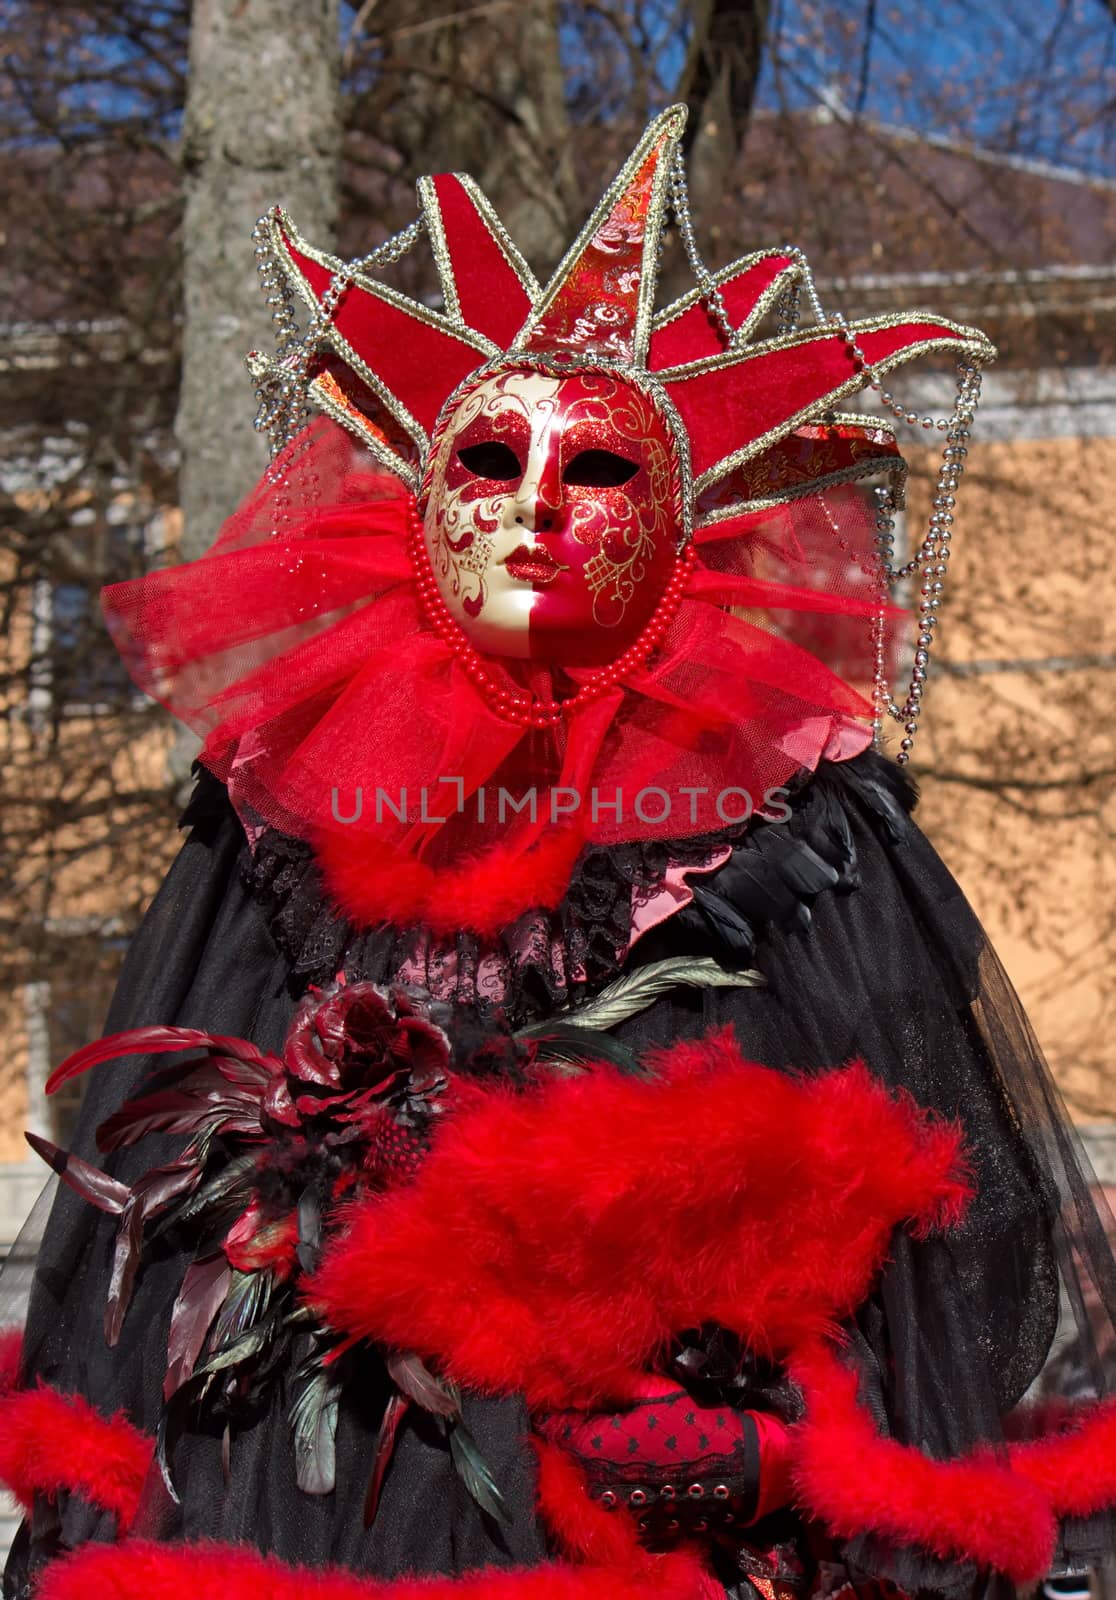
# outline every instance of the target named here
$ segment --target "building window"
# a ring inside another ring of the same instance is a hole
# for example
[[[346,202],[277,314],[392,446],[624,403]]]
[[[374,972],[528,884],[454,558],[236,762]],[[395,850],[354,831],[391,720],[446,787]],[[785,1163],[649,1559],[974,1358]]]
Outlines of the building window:
[[[73,536],[82,553],[82,571],[66,570],[36,581],[32,596],[32,655],[29,678],[29,700],[32,723],[42,727],[62,716],[111,713],[143,699],[136,691],[105,627],[98,600],[101,586],[139,575],[151,566],[152,553],[162,545],[160,517],[145,523],[133,520],[110,520],[97,531],[95,540],[77,518]]]
[[[96,591],[86,584],[64,581],[49,584],[50,673],[52,696],[56,704],[68,711],[94,710],[121,705],[130,694],[130,681],[126,670],[106,632],[100,613]]]

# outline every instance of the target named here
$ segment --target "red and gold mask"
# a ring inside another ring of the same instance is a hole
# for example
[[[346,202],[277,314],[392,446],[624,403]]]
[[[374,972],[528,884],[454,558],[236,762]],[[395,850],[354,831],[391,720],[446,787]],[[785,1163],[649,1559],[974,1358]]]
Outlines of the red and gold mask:
[[[681,496],[677,450],[667,421],[648,394],[620,374],[589,372],[564,375],[516,366],[486,376],[464,389],[435,432],[424,489],[425,545],[442,599],[473,645],[484,653],[582,666],[615,660],[652,617],[673,569],[681,530]]]

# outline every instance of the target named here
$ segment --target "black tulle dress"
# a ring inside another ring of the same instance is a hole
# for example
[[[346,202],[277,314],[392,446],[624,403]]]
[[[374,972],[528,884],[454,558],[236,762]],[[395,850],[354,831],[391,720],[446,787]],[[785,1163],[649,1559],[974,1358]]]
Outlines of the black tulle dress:
[[[1093,1394],[1109,1392],[1103,1356],[1116,1305],[1112,1258],[1065,1115],[1012,993],[963,895],[910,816],[914,793],[895,767],[872,753],[839,765],[826,764],[797,790],[786,825],[751,824],[728,836],[730,859],[699,879],[694,900],[637,942],[630,964],[688,952],[760,970],[764,987],[675,991],[615,1030],[632,1047],[696,1036],[728,1021],[750,1059],[806,1073],[864,1057],[877,1077],[964,1124],[975,1168],[976,1198],[961,1228],[919,1243],[899,1232],[882,1279],[850,1330],[864,1399],[881,1431],[941,1459],[1002,1439],[1013,1406],[1051,1384],[1052,1354],[1084,1368]],[[179,1506],[152,1487],[132,1531],[161,1538],[246,1541],[291,1562],[340,1564],[378,1577],[536,1564],[546,1557],[523,1406],[513,1399],[466,1398],[466,1419],[511,1512],[499,1527],[461,1484],[442,1436],[421,1418],[404,1423],[371,1527],[361,1509],[385,1397],[372,1364],[341,1402],[335,1492],[309,1497],[296,1487],[281,1374],[234,1428],[225,1466],[219,1426],[182,1429],[167,1449]],[[300,844],[269,833],[251,851],[222,787],[204,774],[186,818],[190,834],[131,947],[105,1031],[173,1021],[278,1047],[305,989],[344,971],[349,978],[390,979],[399,958],[399,936],[382,929],[357,935],[336,918],[318,891],[313,864]],[[64,1188],[56,1197],[38,1257],[24,1349],[24,1371],[129,1416],[152,1436],[159,1428],[168,1316],[183,1274],[173,1235],[147,1252],[118,1348],[108,1350],[102,1327],[113,1223]],[[658,843],[590,852],[536,949],[521,928],[503,1008],[514,1025],[542,1016],[570,998],[544,953],[557,940],[586,975],[582,996],[617,977],[607,922],[660,874],[671,849]],[[795,1552],[804,1593],[834,1586],[832,1575],[891,1578],[907,1589],[960,1597],[982,1591],[991,1581],[976,1568],[871,1536],[823,1545],[788,1512],[753,1531],[756,1546]],[[5,1570],[4,1596],[27,1596],[36,1571],[63,1550],[114,1536],[113,1520],[72,1494],[40,1501],[21,1529]],[[103,1066],[90,1081],[74,1149],[94,1160],[93,1129],[158,1064],[140,1059]],[[1095,1563],[1112,1544],[1106,1516],[1064,1528],[1064,1565]],[[126,1181],[174,1152],[175,1140],[156,1136],[104,1163]],[[721,1573],[727,1593],[747,1593],[747,1564]],[[457,964],[465,987],[478,952],[462,937]]]

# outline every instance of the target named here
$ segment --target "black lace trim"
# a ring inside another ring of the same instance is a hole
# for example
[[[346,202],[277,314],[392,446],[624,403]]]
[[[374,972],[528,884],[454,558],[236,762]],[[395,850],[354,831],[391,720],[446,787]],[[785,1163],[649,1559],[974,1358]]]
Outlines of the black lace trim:
[[[695,901],[639,941],[633,958],[640,964],[682,947],[712,953],[731,965],[748,965],[764,927],[805,930],[814,898],[826,891],[848,892],[858,886],[855,851],[845,812],[850,803],[869,809],[892,836],[902,829],[915,802],[913,787],[892,763],[869,753],[849,763],[825,764],[790,795],[790,820],[778,825],[754,821],[698,838],[588,847],[579,859],[565,899],[555,912],[529,911],[494,939],[465,933],[435,941],[423,927],[356,929],[335,911],[327,899],[311,851],[305,843],[269,829],[241,859],[242,875],[251,893],[265,906],[273,939],[290,964],[293,993],[333,980],[343,970],[350,978],[389,982],[405,970],[433,992],[462,1004],[499,1003],[513,1026],[549,1013],[609,983],[626,964],[633,904],[661,885],[670,867],[701,866],[717,847],[731,846],[731,857],[714,872],[691,880]]]
[[[269,829],[241,859],[241,873],[250,891],[267,909],[272,937],[290,964],[293,992],[330,981],[343,969],[349,977],[386,983],[406,966],[435,992],[470,1004],[499,1001],[515,1024],[544,1014],[611,981],[622,969],[629,942],[633,898],[656,888],[672,865],[701,865],[726,835],[674,842],[651,841],[586,849],[578,862],[564,901],[555,912],[528,911],[496,938],[484,939],[467,931],[437,942],[421,928],[398,929],[387,925],[359,931],[334,910],[326,896],[312,853],[305,843]],[[566,976],[574,971],[585,975],[573,983]]]

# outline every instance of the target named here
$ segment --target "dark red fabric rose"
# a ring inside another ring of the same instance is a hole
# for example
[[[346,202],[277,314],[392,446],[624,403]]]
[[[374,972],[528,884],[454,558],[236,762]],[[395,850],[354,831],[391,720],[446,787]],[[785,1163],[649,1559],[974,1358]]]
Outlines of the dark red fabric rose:
[[[312,992],[295,1012],[283,1050],[284,1074],[270,1083],[263,1105],[263,1120],[289,1128],[324,1122],[331,1124],[340,1143],[366,1138],[373,1127],[382,1122],[384,1110],[403,1128],[425,1120],[437,1110],[437,1102],[446,1087],[451,1048],[444,1030],[418,1013],[413,1000],[401,988],[387,991],[368,981]]]

